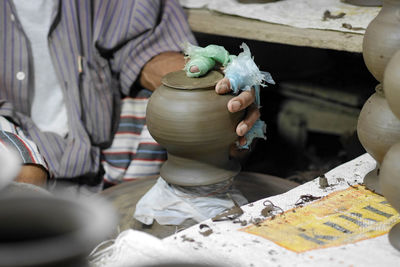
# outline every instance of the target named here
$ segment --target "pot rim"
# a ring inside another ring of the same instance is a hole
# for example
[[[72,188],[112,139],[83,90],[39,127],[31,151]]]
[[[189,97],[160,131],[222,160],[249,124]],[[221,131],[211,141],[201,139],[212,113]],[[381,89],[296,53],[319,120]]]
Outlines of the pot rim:
[[[216,70],[212,70],[205,75],[200,77],[193,78],[186,75],[185,71],[179,70],[180,71],[171,72],[162,77],[162,85],[176,89],[186,90],[203,89],[214,89],[214,88],[218,81],[224,77],[222,73]]]

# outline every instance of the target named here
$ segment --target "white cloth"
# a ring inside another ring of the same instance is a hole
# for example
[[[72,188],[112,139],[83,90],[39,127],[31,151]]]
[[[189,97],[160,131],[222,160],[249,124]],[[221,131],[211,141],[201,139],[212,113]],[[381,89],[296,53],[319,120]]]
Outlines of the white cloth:
[[[155,185],[139,200],[135,208],[134,218],[143,223],[149,225],[155,220],[162,225],[179,225],[187,219],[192,219],[198,222],[200,222],[213,217],[228,209],[232,208],[234,204],[232,200],[227,198],[224,193],[224,198],[219,194],[211,196],[197,196],[188,192],[184,192],[173,186],[168,185],[160,176]],[[233,199],[240,205],[244,205],[247,201],[239,191],[234,189],[227,189]]]
[[[66,105],[65,105],[63,93],[55,72],[50,54],[47,36],[50,28],[52,14],[58,2],[57,0],[13,0],[18,14],[19,20],[30,42],[33,57],[34,81],[33,85],[34,89],[34,96],[32,101],[31,118],[42,131],[49,131],[57,133],[64,137],[68,132],[68,123]],[[24,73],[20,73],[19,79],[28,79]]]
[[[194,256],[184,250],[180,249],[175,246],[170,244],[166,245],[163,241],[149,234],[135,230],[129,229],[121,233],[116,240],[113,240],[113,244],[105,249],[97,251],[95,249],[89,257],[91,266],[102,267],[107,267],[111,266],[115,267],[154,266],[182,266],[191,266],[199,263],[208,264],[207,266],[227,266],[213,259],[204,259],[203,255]],[[99,247],[104,244],[100,244]]]

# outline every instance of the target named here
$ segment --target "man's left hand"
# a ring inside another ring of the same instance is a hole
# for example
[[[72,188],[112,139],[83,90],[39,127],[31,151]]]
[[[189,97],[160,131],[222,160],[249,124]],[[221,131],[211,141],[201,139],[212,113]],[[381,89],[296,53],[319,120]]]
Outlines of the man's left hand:
[[[242,92],[237,96],[233,98],[228,102],[227,107],[230,112],[237,112],[247,108],[246,116],[243,121],[239,123],[236,129],[236,132],[239,137],[239,145],[246,145],[246,140],[244,136],[252,127],[256,121],[260,117],[260,113],[258,108],[255,103],[255,91],[253,87],[251,90]],[[218,82],[215,89],[218,94],[225,94],[231,92],[230,86],[230,82],[228,78],[224,78]]]

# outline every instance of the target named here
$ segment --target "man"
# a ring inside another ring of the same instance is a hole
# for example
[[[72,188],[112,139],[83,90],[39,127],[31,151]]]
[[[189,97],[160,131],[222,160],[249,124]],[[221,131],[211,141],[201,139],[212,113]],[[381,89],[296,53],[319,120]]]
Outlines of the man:
[[[153,90],[161,84],[161,77],[167,73],[184,68],[184,59],[180,51],[184,42],[196,43],[178,1],[119,0],[115,1],[85,0],[4,0],[0,5],[1,45],[0,59],[3,63],[0,68],[0,141],[16,147],[24,163],[17,181],[43,185],[47,181],[67,180],[79,184],[86,184],[99,189],[104,178],[112,183],[157,173],[166,154],[150,137],[144,124],[146,99],[150,94],[139,88]],[[245,92],[229,102],[228,109],[233,112],[246,108],[254,102],[254,92]],[[238,135],[243,136],[259,116],[258,108],[251,108],[248,117],[238,125]],[[224,79],[215,87],[218,93],[229,92],[229,81]],[[123,141],[126,126],[131,139]],[[125,149],[124,144],[132,144]],[[127,160],[119,156],[128,156]]]

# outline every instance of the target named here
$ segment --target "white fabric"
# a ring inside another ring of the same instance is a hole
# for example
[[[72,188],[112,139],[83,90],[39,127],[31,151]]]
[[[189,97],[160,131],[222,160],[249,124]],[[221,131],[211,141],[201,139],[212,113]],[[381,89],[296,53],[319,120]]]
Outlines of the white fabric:
[[[162,264],[166,266],[191,266],[186,264],[195,264],[200,262],[210,264],[207,266],[224,266],[212,259],[204,259],[204,257],[191,255],[185,251],[177,248],[176,246],[170,245],[166,246],[163,241],[149,234],[135,230],[130,229],[121,233],[115,241],[111,240],[113,244],[105,249],[97,251],[95,249],[90,256],[91,266],[117,267],[150,266],[158,266]],[[156,257],[159,261],[153,261]]]
[[[37,126],[43,131],[48,131],[55,132],[64,137],[68,132],[68,127],[67,112],[62,89],[57,78],[52,62],[49,49],[47,36],[51,23],[51,17],[53,10],[57,4],[58,0],[13,0],[16,7],[19,19],[30,42],[33,58],[34,80],[34,96],[32,102],[31,117]],[[19,72],[17,79],[27,79],[26,74]]]
[[[229,199],[222,199],[217,196],[201,197],[194,197],[191,194],[185,193],[174,187],[170,186],[160,177],[152,188],[138,201],[134,215],[134,218],[143,223],[149,225],[155,220],[162,225],[179,225],[187,219],[192,219],[198,222],[211,218],[224,211],[233,207],[234,203]],[[232,198],[240,205],[247,203],[247,201],[239,191],[234,189],[229,191]]]
[[[370,21],[377,15],[380,9],[379,7],[364,7],[356,6],[344,3],[339,0],[284,0],[274,1],[263,4],[250,4],[240,3],[236,0],[221,0],[217,1],[209,0],[180,0],[181,5],[188,8],[205,8],[223,13],[241,16],[273,23],[287,25],[300,28],[306,28],[323,29],[357,33],[363,34]],[[345,14],[343,18],[322,20],[324,13],[328,9],[332,15],[337,15],[343,12]],[[363,29],[352,30],[342,27],[343,23],[350,24],[354,27]]]

